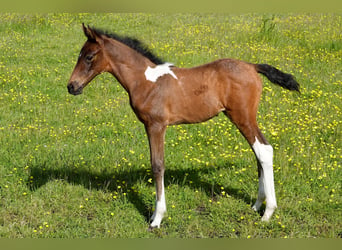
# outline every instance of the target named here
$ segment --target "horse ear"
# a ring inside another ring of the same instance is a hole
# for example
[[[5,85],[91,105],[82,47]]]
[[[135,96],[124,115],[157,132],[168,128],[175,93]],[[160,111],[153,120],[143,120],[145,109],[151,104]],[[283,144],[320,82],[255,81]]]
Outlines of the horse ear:
[[[84,24],[85,23],[82,23],[82,27],[85,35],[87,37],[89,41],[96,42],[99,40],[99,35],[95,32],[97,31],[95,31],[89,27],[89,24],[87,28]]]

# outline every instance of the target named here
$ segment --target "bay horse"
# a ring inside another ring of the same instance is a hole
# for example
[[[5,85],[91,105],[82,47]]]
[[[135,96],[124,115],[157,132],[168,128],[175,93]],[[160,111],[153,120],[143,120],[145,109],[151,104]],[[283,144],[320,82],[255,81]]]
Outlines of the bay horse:
[[[83,31],[87,39],[80,52],[77,63],[72,73],[67,87],[70,94],[76,95],[81,94],[85,86],[96,76],[103,72],[109,72],[114,76],[128,93],[130,105],[137,117],[144,125],[148,138],[150,150],[150,159],[154,178],[156,185],[156,198],[155,209],[151,219],[150,228],[160,227],[161,222],[166,210],[166,206],[164,186],[164,144],[166,128],[170,125],[199,123],[210,119],[222,112],[233,122],[248,142],[257,158],[259,184],[258,197],[252,208],[257,212],[265,200],[267,204],[261,221],[268,221],[277,207],[274,185],[273,168],[273,148],[267,141],[259,129],[256,118],[258,105],[262,90],[262,82],[258,73],[265,75],[270,81],[286,89],[299,91],[299,85],[291,74],[284,73],[272,66],[265,64],[255,64],[233,59],[222,59],[203,65],[191,68],[179,68],[169,63],[165,63],[151,52],[147,47],[138,40],[113,34],[109,34],[99,29],[89,27],[82,24]]]

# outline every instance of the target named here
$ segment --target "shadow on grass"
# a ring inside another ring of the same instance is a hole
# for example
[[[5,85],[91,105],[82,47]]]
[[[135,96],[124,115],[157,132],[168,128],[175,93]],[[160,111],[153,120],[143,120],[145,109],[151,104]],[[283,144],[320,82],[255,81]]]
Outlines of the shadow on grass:
[[[96,173],[84,168],[76,168],[67,166],[57,169],[50,169],[42,165],[43,166],[32,166],[30,175],[33,177],[34,182],[27,181],[28,185],[32,191],[37,189],[49,182],[55,180],[63,180],[71,184],[81,185],[90,190],[102,190],[106,192],[121,192],[118,188],[118,183],[125,181],[127,190],[131,190],[135,183],[142,180],[147,181],[151,176],[146,173],[146,169],[133,169],[117,171],[105,171],[101,173]],[[216,167],[199,166],[198,168],[190,169],[167,169],[165,172],[165,186],[176,184],[180,186],[188,186],[195,190],[201,190],[205,192],[207,196],[214,200],[220,195],[222,185],[213,179],[209,177],[202,177],[208,175],[215,175],[218,169],[222,168],[227,169],[231,167],[231,164],[227,164],[226,166]],[[140,193],[131,191],[126,193],[126,198],[134,205],[141,215],[145,217],[148,223],[151,215],[152,215],[151,206],[154,205],[144,199]],[[225,192],[236,199],[242,200],[248,204],[254,203],[256,199],[251,199],[251,195],[244,192],[240,189],[228,186],[223,186]]]

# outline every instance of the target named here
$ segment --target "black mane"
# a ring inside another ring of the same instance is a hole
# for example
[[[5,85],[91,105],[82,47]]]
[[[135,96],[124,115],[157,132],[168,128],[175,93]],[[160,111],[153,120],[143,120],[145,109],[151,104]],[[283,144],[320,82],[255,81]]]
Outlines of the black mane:
[[[92,29],[97,33],[101,35],[104,35],[108,37],[116,40],[128,46],[136,51],[146,57],[154,63],[158,65],[164,63],[164,61],[152,53],[148,47],[143,43],[137,39],[135,38],[121,36],[115,33],[109,33],[100,29],[94,28]]]

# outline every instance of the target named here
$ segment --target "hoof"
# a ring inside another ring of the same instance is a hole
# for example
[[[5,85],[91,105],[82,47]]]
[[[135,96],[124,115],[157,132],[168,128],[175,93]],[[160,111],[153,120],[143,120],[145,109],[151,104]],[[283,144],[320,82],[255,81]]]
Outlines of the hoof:
[[[258,200],[257,200],[253,206],[252,207],[253,210],[257,212],[261,209],[261,207],[263,204],[263,202],[262,202]]]
[[[159,229],[160,227],[159,226],[155,226],[149,225],[148,230],[148,232],[151,232],[155,230],[155,229]]]
[[[262,215],[261,221],[264,222],[269,222],[270,218],[270,217],[264,215],[263,217]]]
[[[268,222],[272,216],[274,212],[277,207],[276,204],[275,206],[267,207],[266,208],[266,209],[263,215],[261,220],[264,222]]]

